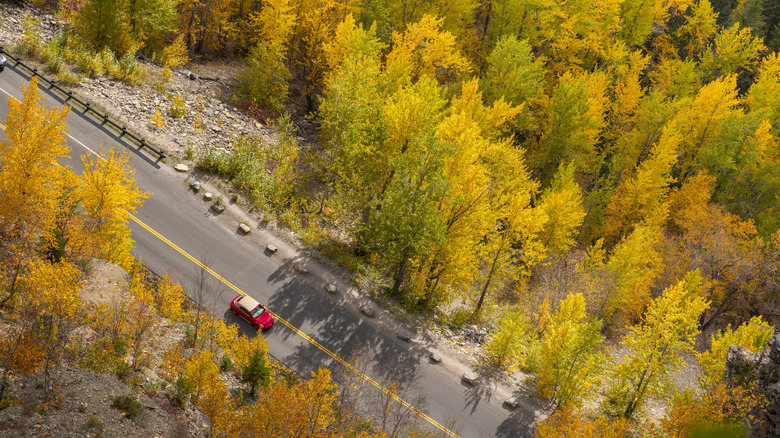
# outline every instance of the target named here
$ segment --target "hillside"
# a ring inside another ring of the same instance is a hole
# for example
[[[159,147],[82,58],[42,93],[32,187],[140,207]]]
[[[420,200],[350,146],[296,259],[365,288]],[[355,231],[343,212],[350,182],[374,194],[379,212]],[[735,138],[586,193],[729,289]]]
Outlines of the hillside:
[[[780,322],[780,22],[777,2],[704,0],[504,1],[346,3],[285,0],[154,3],[139,9],[122,0],[91,0],[81,3],[17,8],[4,5],[3,43],[101,108],[122,118],[139,135],[155,139],[170,161],[223,193],[207,203],[230,204],[237,216],[222,219],[263,224],[355,285],[361,300],[371,298],[424,335],[457,353],[468,366],[542,399],[551,415],[539,423],[538,438],[574,431],[605,430],[621,435],[691,436],[696,427],[742,429],[757,436],[770,423],[772,394],[753,377],[736,376],[725,366],[733,345],[755,353],[767,347]],[[165,300],[182,298],[166,280],[141,281],[129,250],[132,242],[124,220],[147,196],[135,189],[121,153],[91,164],[83,177],[59,170],[50,176],[45,165],[68,152],[61,142],[65,128],[63,110],[37,107],[33,83],[6,121],[9,140],[2,144],[0,179],[8,195],[0,201],[1,258],[0,306],[22,325],[3,345],[5,373],[45,374],[56,362],[45,358],[65,341],[57,334],[84,316],[73,299],[62,321],[25,319],[26,305],[50,308],[58,296],[71,297],[89,258],[107,258],[131,272],[130,292],[140,309],[165,309]],[[195,398],[220,434],[233,435],[230,419],[269,414],[217,382],[215,345],[226,347],[231,328],[212,318],[208,343],[196,335],[185,360],[210,373],[209,390]],[[138,353],[145,332],[112,334],[103,327],[106,342],[130,342]],[[332,384],[326,371],[294,385],[298,394]],[[168,376],[178,382],[197,380],[169,357]],[[35,344],[37,353],[18,363],[17,345]],[[193,322],[192,310],[176,308],[172,320]],[[24,135],[27,126],[47,128],[39,139]],[[108,174],[120,175],[113,186],[100,185]],[[143,370],[130,353],[132,376]],[[35,338],[41,324],[54,330]]]

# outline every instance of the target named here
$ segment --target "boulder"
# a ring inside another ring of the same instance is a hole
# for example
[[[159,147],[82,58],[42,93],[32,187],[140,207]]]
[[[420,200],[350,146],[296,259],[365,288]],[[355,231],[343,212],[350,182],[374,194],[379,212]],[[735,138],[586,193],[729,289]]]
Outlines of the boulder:
[[[239,230],[245,235],[251,233],[251,229],[249,225],[245,223],[241,223],[239,226]]]
[[[187,172],[189,171],[189,167],[186,164],[180,163],[173,168],[177,171],[180,172]]]
[[[400,332],[396,334],[398,338],[405,342],[410,342],[411,338],[411,336],[405,332]]]
[[[213,199],[213,194],[210,192],[206,192],[203,196],[203,200],[209,202]]]
[[[326,291],[332,294],[333,294],[337,293],[337,289],[336,285],[331,283],[326,285]]]
[[[775,437],[780,436],[780,362],[778,358],[780,354],[780,337],[776,335],[768,342],[768,347],[756,354],[741,346],[731,345],[727,351],[725,373],[726,380],[736,384],[745,384],[752,383],[760,393],[763,393],[768,403],[765,409],[755,412],[758,423],[753,429],[751,436],[760,437],[770,436]]]
[[[478,373],[474,371],[470,371],[463,374],[462,380],[471,385],[475,385],[478,381],[479,377]]]
[[[773,360],[775,363],[780,364],[780,333],[776,333],[768,342],[769,358]]]
[[[369,306],[371,305],[363,305],[365,306],[361,306],[360,310],[365,316],[369,317],[373,317],[375,314],[374,310]]]

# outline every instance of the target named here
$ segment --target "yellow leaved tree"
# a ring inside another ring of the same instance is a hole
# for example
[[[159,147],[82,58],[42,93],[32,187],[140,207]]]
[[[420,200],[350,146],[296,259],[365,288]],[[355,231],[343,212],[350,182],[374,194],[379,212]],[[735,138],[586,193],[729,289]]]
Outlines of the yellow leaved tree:
[[[57,161],[68,156],[70,150],[65,141],[65,130],[68,107],[47,109],[41,102],[42,98],[38,93],[37,79],[33,78],[28,84],[23,86],[23,97],[21,101],[11,96],[8,101],[9,113],[6,119],[6,137],[0,144],[0,186],[5,194],[0,198],[0,227],[3,231],[0,255],[7,285],[0,293],[0,307],[11,300],[18,290],[19,280],[28,273],[30,264],[43,252],[55,242],[63,181],[68,170],[56,164]]]
[[[130,271],[134,259],[130,253],[132,241],[127,223],[130,216],[149,194],[142,192],[134,183],[134,170],[126,166],[128,159],[128,155],[112,150],[102,157],[81,158],[85,168],[81,176],[80,186],[81,192],[80,203],[87,218],[86,226],[96,238],[94,254],[119,265]]]
[[[469,72],[471,67],[467,59],[459,53],[454,35],[446,31],[441,31],[442,19],[425,14],[418,22],[409,24],[405,32],[393,32],[394,47],[386,57],[386,69],[391,90],[408,85],[423,76],[442,81],[448,78],[456,72]]]
[[[546,322],[540,342],[538,363],[536,371],[539,377],[538,389],[541,396],[549,399],[557,408],[566,407],[581,407],[583,402],[595,391],[601,380],[600,374],[607,357],[596,349],[605,338],[600,334],[601,321],[587,321],[585,310],[585,297],[581,294],[570,294],[560,303],[558,311],[551,316],[546,308],[543,317]]]
[[[632,228],[643,222],[650,226],[659,226],[665,223],[667,207],[665,202],[669,186],[674,180],[671,174],[672,167],[676,160],[678,146],[682,139],[675,124],[671,123],[664,128],[663,133],[657,144],[653,148],[651,157],[643,162],[638,166],[634,175],[620,183],[611,197],[607,206],[607,219],[602,233],[606,241],[616,241],[631,232]]]
[[[629,418],[642,409],[647,398],[660,390],[664,381],[685,362],[680,353],[691,352],[694,344],[694,338],[699,332],[699,316],[710,304],[696,293],[701,286],[701,277],[695,270],[685,279],[663,291],[661,295],[652,302],[645,313],[642,322],[629,328],[629,335],[621,342],[632,352],[615,366],[611,381],[606,392],[604,407],[614,414]]]
[[[757,352],[766,347],[769,339],[773,336],[775,331],[761,316],[751,318],[747,323],[741,324],[735,331],[730,325],[712,336],[710,350],[697,354],[699,363],[708,385],[712,385],[724,381],[726,355],[729,347],[734,344],[748,349],[753,352]]]

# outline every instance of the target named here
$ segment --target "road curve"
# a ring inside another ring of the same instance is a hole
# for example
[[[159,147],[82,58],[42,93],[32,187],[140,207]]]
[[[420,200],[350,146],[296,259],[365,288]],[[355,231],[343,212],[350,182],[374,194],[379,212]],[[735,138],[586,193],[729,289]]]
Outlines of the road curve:
[[[267,305],[285,323],[278,323],[265,334],[270,354],[303,376],[322,365],[330,366],[335,375],[354,373],[339,362],[350,357],[358,346],[365,363],[357,371],[380,386],[386,378],[398,379],[406,387],[399,392],[405,401],[414,405],[421,399],[422,422],[444,436],[481,437],[532,437],[533,409],[523,407],[510,411],[502,407],[490,383],[470,387],[442,370],[442,366],[430,362],[424,346],[404,342],[373,320],[366,318],[355,309],[339,305],[336,299],[322,290],[313,288],[294,271],[291,260],[260,253],[208,211],[198,197],[188,189],[186,181],[171,168],[118,138],[117,134],[101,125],[94,117],[84,115],[82,109],[74,108],[68,118],[68,142],[72,149],[72,157],[62,163],[82,172],[80,156],[111,147],[119,147],[130,151],[130,165],[136,170],[136,182],[140,189],[153,194],[136,213],[137,221],[131,221],[132,236],[135,242],[134,254],[142,259],[145,265],[157,273],[168,273],[192,295],[202,269],[197,262],[206,259],[209,268],[226,280],[227,284],[209,276],[203,302],[216,314],[239,325],[242,332],[250,336],[257,334],[228,311],[228,302],[235,294],[233,288],[247,293]],[[27,73],[9,65],[0,76],[0,92],[3,102],[0,106],[0,118],[4,120],[8,113],[7,96],[21,97],[21,87],[30,77]],[[42,88],[45,105],[63,105],[63,98]]]

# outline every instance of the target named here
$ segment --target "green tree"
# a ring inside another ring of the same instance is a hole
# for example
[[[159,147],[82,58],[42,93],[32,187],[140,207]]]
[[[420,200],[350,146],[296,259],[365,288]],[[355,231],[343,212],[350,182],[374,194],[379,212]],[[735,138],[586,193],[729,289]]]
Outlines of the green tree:
[[[390,169],[393,175],[381,197],[377,199],[378,210],[367,224],[363,238],[365,247],[383,254],[385,261],[395,268],[394,281],[391,291],[398,293],[407,275],[407,270],[410,259],[425,257],[433,246],[440,244],[444,236],[443,218],[438,213],[435,203],[446,191],[446,182],[442,177],[443,160],[448,151],[444,144],[437,141],[432,134],[425,136],[416,136],[411,142],[410,149],[390,160]]]
[[[358,223],[386,169],[385,165],[377,167],[375,158],[385,130],[382,118],[385,97],[381,89],[382,76],[380,54],[384,44],[378,40],[374,26],[367,30],[355,25],[350,15],[336,30],[337,39],[324,50],[328,53],[330,69],[326,78],[326,85],[319,112],[322,124],[320,133],[323,147],[324,174],[322,178],[327,185],[320,196],[318,211],[322,213],[331,194],[335,192],[334,204],[341,208],[329,209],[328,213],[333,215],[333,220],[343,224]]]
[[[248,361],[241,370],[241,382],[250,385],[250,395],[255,395],[255,389],[259,386],[264,387],[268,387],[270,380],[270,370],[266,361],[266,353],[261,349],[255,349],[250,355]]]
[[[539,169],[543,186],[549,183],[561,163],[575,162],[578,171],[591,174],[597,161],[596,143],[604,123],[606,76],[599,74],[586,74],[576,77],[567,73],[562,76],[552,93],[552,97],[543,106],[543,119],[540,123],[541,136],[536,144],[529,148],[529,163],[533,169]]]
[[[175,32],[178,18],[176,8],[177,2],[173,0],[127,0],[127,18],[129,19],[130,31],[136,40],[152,53],[161,51],[167,43],[166,39]]]
[[[291,75],[287,65],[288,57],[288,44],[292,34],[295,22],[295,15],[293,11],[293,6],[289,0],[265,0],[263,7],[255,21],[255,26],[258,30],[260,41],[250,51],[246,59],[247,68],[242,74],[240,87],[244,97],[251,102],[257,105],[268,108],[275,112],[281,112],[286,103]]]
[[[128,14],[128,0],[89,0],[74,16],[74,26],[77,34],[98,50],[107,47],[117,53],[122,55],[128,52],[133,53],[139,48],[138,42],[133,39],[131,18]]]
[[[630,418],[642,408],[648,396],[659,393],[670,373],[674,372],[684,363],[680,353],[693,351],[694,337],[699,333],[698,320],[699,316],[709,305],[697,292],[701,285],[701,276],[695,271],[689,274],[686,279],[664,290],[662,294],[651,303],[644,316],[642,322],[629,328],[629,334],[621,343],[631,351],[620,363],[615,365],[612,380],[608,387],[604,404],[606,409],[615,414]]]
[[[534,100],[543,92],[544,75],[543,64],[534,58],[532,54],[532,48],[527,40],[518,40],[514,34],[501,38],[486,59],[487,66],[482,76],[480,84],[488,102],[496,101],[502,98],[514,106],[523,106],[523,111],[515,121],[515,125],[522,129],[526,129],[532,127],[529,108],[534,104]]]

